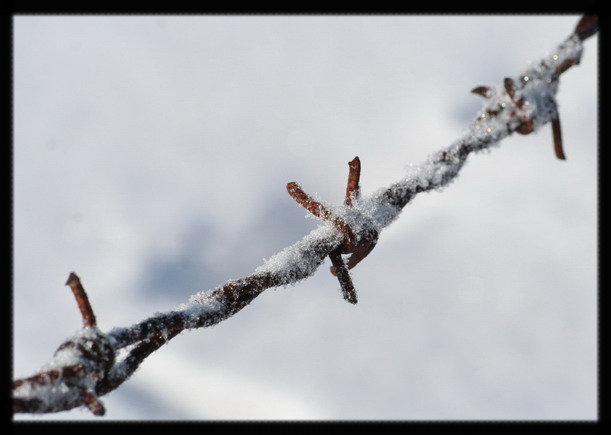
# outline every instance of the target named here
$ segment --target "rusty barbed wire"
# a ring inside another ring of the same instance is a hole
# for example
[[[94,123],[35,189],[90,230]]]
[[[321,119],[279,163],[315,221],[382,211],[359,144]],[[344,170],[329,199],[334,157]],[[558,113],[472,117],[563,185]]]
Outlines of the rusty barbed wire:
[[[115,389],[127,380],[147,357],[186,329],[194,329],[213,325],[237,313],[266,289],[296,282],[311,275],[327,256],[332,262],[331,272],[338,278],[345,300],[354,304],[358,299],[348,271],[373,251],[380,233],[373,225],[353,229],[344,219],[307,195],[295,182],[287,184],[287,192],[301,205],[314,215],[335,226],[335,233],[322,232],[310,237],[307,244],[296,244],[299,254],[310,261],[309,267],[293,267],[284,272],[263,270],[245,278],[230,281],[198,299],[186,309],[158,314],[126,328],[115,328],[105,334],[96,328],[96,318],[86,293],[77,275],[71,272],[66,284],[71,288],[83,319],[83,327],[79,333],[59,346],[51,363],[36,374],[13,382],[13,413],[44,413],[57,412],[85,406],[95,415],[104,415],[105,409],[99,398]],[[554,96],[544,95],[545,101],[552,113],[550,119],[539,120],[526,109],[529,97],[521,94],[528,79],[522,75],[517,83],[509,77],[504,80],[503,89],[513,107],[504,107],[495,103],[485,109],[484,116],[497,117],[509,111],[511,121],[500,134],[461,142],[456,146],[439,152],[431,162],[451,169],[439,175],[439,183],[416,184],[410,187],[397,182],[373,199],[372,203],[381,208],[393,211],[377,225],[381,228],[390,223],[416,194],[444,185],[455,177],[468,155],[512,133],[530,134],[538,123],[551,122],[556,157],[565,160],[559,119]],[[357,156],[349,163],[349,173],[344,204],[348,209],[355,210],[359,204],[361,163]],[[570,38],[583,41],[598,31],[598,18],[594,15],[583,15]],[[555,67],[551,80],[558,80],[559,76],[571,67],[579,63],[581,52],[578,57],[567,59]],[[470,91],[491,100],[495,97],[493,87],[479,86]],[[116,352],[129,346],[133,346],[119,362],[115,359]],[[349,255],[345,262],[341,255]],[[210,309],[201,309],[206,304]]]

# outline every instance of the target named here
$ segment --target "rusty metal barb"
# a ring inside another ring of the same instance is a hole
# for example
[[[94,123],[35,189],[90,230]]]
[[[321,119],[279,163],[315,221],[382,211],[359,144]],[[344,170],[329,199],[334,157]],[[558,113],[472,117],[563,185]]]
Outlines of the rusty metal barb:
[[[66,285],[70,287],[75,297],[77,304],[82,316],[84,326],[89,326],[91,327],[96,325],[96,319],[88,298],[78,276],[73,272],[71,272],[67,281]]]
[[[357,295],[347,268],[341,256],[341,249],[336,249],[329,254],[333,267],[335,271],[334,275],[337,276],[345,300],[356,305],[357,301]]]
[[[554,147],[555,153],[558,159],[565,160],[566,158],[563,150],[562,141],[561,129],[559,117],[557,116],[551,119],[552,132],[553,136]]]
[[[509,78],[505,78],[504,81],[504,87],[505,91],[510,98],[516,105],[519,109],[523,109],[524,102],[523,98],[518,98],[516,94],[516,88],[513,79]]]
[[[348,162],[349,168],[349,173],[346,191],[345,199],[344,203],[348,206],[353,206],[353,200],[358,199],[360,195],[360,185],[359,187],[361,166],[360,160],[357,155],[352,161]]]
[[[287,192],[301,205],[317,217],[332,222],[342,233],[344,237],[343,243],[328,255],[333,263],[329,271],[338,278],[345,299],[353,304],[357,304],[357,296],[348,271],[365,258],[374,248],[378,238],[377,231],[370,229],[357,241],[351,228],[340,218],[336,216],[321,204],[306,194],[296,182],[287,183]],[[354,207],[360,193],[360,181],[361,163],[358,156],[348,163],[349,171],[344,203],[347,207]],[[351,254],[346,263],[342,260],[341,254]]]
[[[490,98],[492,95],[492,91],[490,87],[484,86],[479,86],[471,90],[471,94],[472,93],[483,96],[485,98]]]
[[[581,41],[583,41],[596,33],[598,30],[599,25],[598,20],[598,16],[594,14],[585,14],[580,20],[577,25],[575,29],[575,34],[577,34]]]
[[[102,402],[99,400],[95,394],[89,391],[85,391],[82,395],[82,400],[85,405],[94,415],[99,416],[103,416],[106,412]]]
[[[324,220],[327,220],[332,217],[332,213],[327,209],[323,205],[316,201],[303,191],[301,187],[295,182],[291,182],[287,184],[287,190],[290,196],[294,198],[296,202],[300,204],[315,216],[320,218]]]
[[[344,250],[350,250],[353,243],[354,235],[351,229],[343,220],[336,216],[324,206],[306,194],[296,182],[291,182],[287,184],[287,191],[297,202],[315,216],[327,221],[331,222],[341,231],[344,236]]]
[[[503,87],[506,94],[515,105],[515,110],[512,111],[512,115],[517,117],[522,120],[515,130],[518,133],[524,135],[532,133],[535,129],[535,116],[525,116],[526,100],[517,94],[517,87],[513,79],[509,78],[505,78],[503,82]],[[559,116],[556,103],[553,97],[548,97],[547,102],[553,109],[554,113],[550,121],[551,122],[554,150],[556,157],[561,160],[567,160],[563,148]],[[552,78],[557,81],[560,75],[572,66],[578,63],[575,59],[567,59],[557,66]],[[493,94],[491,88],[484,86],[478,86],[471,91],[472,93],[484,96],[486,98],[490,98]],[[499,112],[497,108],[493,107],[489,107],[486,111],[487,116],[496,116]],[[591,29],[593,24],[597,20],[590,18],[583,26],[587,25],[586,29]]]
[[[16,380],[13,383],[13,388],[17,388],[27,383],[38,385],[49,385],[62,378],[79,377],[84,376],[85,372],[84,366],[80,364],[65,366],[61,368],[57,369],[48,370],[37,374],[27,378]]]

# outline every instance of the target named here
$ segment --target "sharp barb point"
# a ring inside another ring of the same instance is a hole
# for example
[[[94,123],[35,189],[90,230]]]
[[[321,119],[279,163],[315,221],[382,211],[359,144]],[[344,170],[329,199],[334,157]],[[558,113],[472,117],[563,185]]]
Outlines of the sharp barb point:
[[[90,392],[86,392],[83,396],[83,401],[88,409],[96,416],[104,416],[106,411],[103,404],[94,394]]]
[[[561,129],[560,121],[558,117],[556,117],[551,119],[552,128],[552,132],[554,145],[554,149],[556,157],[561,160],[566,160],[566,157],[564,153],[563,148]]]
[[[78,276],[73,272],[71,272],[67,281],[66,285],[70,287],[75,298],[83,319],[83,325],[86,327],[96,326],[96,319],[87,295]]]
[[[353,304],[357,304],[357,296],[347,268],[341,257],[340,249],[337,249],[329,254],[335,273],[332,272],[338,279],[342,290],[343,298],[347,301]]]
[[[357,155],[352,161],[348,162],[349,168],[348,180],[347,185],[345,196],[344,205],[352,206],[353,200],[359,197],[360,193],[360,179],[361,165],[360,160]]]
[[[491,90],[489,87],[485,86],[479,86],[471,90],[471,93],[479,95],[484,97],[485,98],[490,98],[491,94]]]
[[[360,244],[348,258],[346,264],[349,270],[353,268],[361,261],[368,256],[371,251],[373,250],[376,245],[377,240],[375,241],[371,241]]]
[[[78,276],[73,272],[71,272],[65,284],[66,286],[70,286],[73,283],[80,282],[80,280]]]
[[[581,41],[586,39],[595,34],[598,30],[598,16],[594,14],[585,14],[580,20],[577,25],[575,29],[575,34],[577,34]]]

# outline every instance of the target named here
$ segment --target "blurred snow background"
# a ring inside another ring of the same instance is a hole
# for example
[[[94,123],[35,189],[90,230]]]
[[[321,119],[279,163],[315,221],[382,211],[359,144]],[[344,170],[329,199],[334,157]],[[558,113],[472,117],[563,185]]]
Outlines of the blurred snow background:
[[[58,345],[82,325],[71,291],[63,285],[72,270],[82,278],[102,330],[130,325],[152,314],[177,307],[195,293],[252,273],[266,258],[298,240],[318,224],[285,193],[290,180],[332,202],[343,201],[348,163],[357,154],[363,163],[362,188],[366,194],[400,179],[409,164],[416,164],[459,137],[484,101],[469,90],[519,73],[569,36],[579,16],[16,16],[14,23],[14,377],[30,376],[49,359]],[[567,162],[554,158],[550,126],[530,136],[512,136],[490,152],[471,156],[456,182],[440,192],[419,195],[384,233],[372,254],[351,273],[360,299],[356,307],[345,302],[326,263],[315,276],[293,287],[268,290],[237,315],[212,328],[185,332],[148,359],[130,381],[104,398],[107,419],[293,419],[596,419],[597,403],[597,36],[587,40],[582,64],[563,75],[558,96]],[[84,409],[44,416],[18,415],[14,419],[98,419]]]

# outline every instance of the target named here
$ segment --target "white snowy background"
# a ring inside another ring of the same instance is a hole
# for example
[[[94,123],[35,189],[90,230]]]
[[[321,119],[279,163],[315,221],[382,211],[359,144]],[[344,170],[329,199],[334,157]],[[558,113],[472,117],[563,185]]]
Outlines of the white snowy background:
[[[468,92],[477,85],[500,84],[505,76],[515,76],[569,36],[579,16],[46,16],[17,16],[14,20],[14,352],[14,378],[29,376],[50,359],[57,346],[80,328],[81,318],[65,279],[72,270],[82,278],[102,330],[131,325],[157,312],[175,309],[193,294],[250,274],[268,257],[295,242],[319,224],[285,192],[286,182],[294,181],[331,202],[342,202],[349,160],[358,155],[362,162],[362,190],[366,194],[400,179],[407,168],[460,137],[485,100]],[[458,179],[444,190],[417,196],[382,235],[375,251],[351,273],[360,299],[356,307],[345,302],[326,262],[313,277],[292,287],[268,290],[237,315],[213,327],[183,333],[146,360],[130,381],[102,399],[108,411],[105,420],[271,419],[275,420],[376,419],[596,419],[597,411],[597,36],[587,39],[582,63],[562,76],[558,97],[567,161],[555,159],[550,126],[529,136],[514,135],[490,151],[470,156]],[[17,415],[14,419],[99,419],[83,409],[43,416]]]

